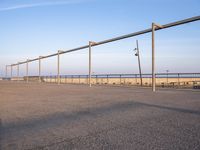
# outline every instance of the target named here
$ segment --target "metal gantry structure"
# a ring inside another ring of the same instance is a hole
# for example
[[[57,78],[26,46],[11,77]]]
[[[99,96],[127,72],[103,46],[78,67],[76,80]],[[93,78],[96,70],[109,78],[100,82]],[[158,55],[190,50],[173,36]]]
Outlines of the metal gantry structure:
[[[14,66],[18,66],[22,64],[26,64],[26,74],[27,82],[29,81],[28,72],[29,68],[28,67],[28,63],[31,62],[35,61],[39,61],[39,82],[41,82],[41,60],[47,58],[55,56],[58,56],[57,75],[57,83],[60,84],[60,55],[63,54],[81,50],[84,49],[89,48],[89,68],[88,83],[91,88],[91,74],[92,70],[91,65],[92,67],[91,58],[91,51],[92,47],[108,43],[113,42],[124,39],[133,37],[144,34],[152,32],[152,91],[155,91],[156,89],[155,67],[155,31],[164,29],[176,26],[181,25],[200,20],[200,16],[196,16],[194,17],[178,21],[163,25],[159,25],[154,23],[153,22],[151,28],[136,32],[113,38],[105,40],[98,42],[93,42],[89,41],[89,43],[90,44],[79,47],[67,50],[60,50],[56,53],[45,56],[40,57],[33,59],[29,59],[23,62],[18,63],[10,65],[6,65],[6,76],[7,74],[7,67],[11,67],[11,77],[12,79],[13,68]]]

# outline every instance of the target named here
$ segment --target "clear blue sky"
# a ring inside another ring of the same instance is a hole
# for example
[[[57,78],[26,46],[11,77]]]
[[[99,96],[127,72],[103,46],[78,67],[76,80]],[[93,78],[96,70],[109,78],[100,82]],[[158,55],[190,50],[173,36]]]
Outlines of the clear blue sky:
[[[65,50],[88,44],[88,40],[98,41],[142,30],[150,27],[152,22],[163,24],[176,21],[187,18],[200,15],[200,0],[0,0],[0,21],[1,25],[0,32],[0,67],[1,75],[4,75],[5,65],[14,63],[37,57],[40,55],[47,55],[55,52],[59,49]],[[156,69],[157,72],[164,72],[168,69],[171,72],[200,72],[200,21],[173,28],[156,32],[156,60],[157,64]],[[138,39],[141,53],[141,60],[143,72],[147,73],[151,71],[151,34],[144,35],[101,46],[93,48],[93,71],[95,74],[102,73],[138,73],[137,60],[134,56],[131,50],[135,48],[135,40]],[[86,74],[88,69],[88,50],[62,55],[61,60],[61,74]],[[43,74],[56,74],[56,57],[42,61]],[[37,69],[38,63],[30,63],[30,69],[31,75],[37,75]],[[25,65],[20,66],[21,75],[25,75]]]

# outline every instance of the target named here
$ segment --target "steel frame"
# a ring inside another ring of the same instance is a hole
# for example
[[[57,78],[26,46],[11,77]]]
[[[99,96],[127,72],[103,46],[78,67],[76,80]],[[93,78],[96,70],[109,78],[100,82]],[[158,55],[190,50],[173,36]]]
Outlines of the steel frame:
[[[96,46],[112,42],[128,38],[144,34],[152,32],[152,91],[155,91],[155,69],[155,43],[154,45],[155,39],[155,31],[164,29],[176,26],[181,25],[192,22],[200,20],[200,16],[196,16],[194,17],[178,21],[163,25],[162,26],[154,23],[153,22],[151,28],[136,32],[128,34],[113,38],[105,40],[98,42],[90,42],[88,43],[90,44],[79,47],[63,51],[59,51],[56,53],[41,57],[36,58],[34,59],[30,59],[26,61],[10,65],[11,69],[11,79],[12,77],[12,67],[15,66],[19,65],[24,64],[26,63],[27,67],[26,68],[27,82],[29,81],[28,76],[28,63],[31,62],[43,59],[55,56],[58,56],[58,71],[57,80],[59,85],[60,83],[60,71],[59,66],[60,68],[59,60],[59,56],[62,54],[68,53],[81,50],[84,49],[89,48],[89,85],[91,88],[91,48],[94,46]],[[40,70],[39,72],[39,79],[40,77]],[[6,67],[6,71],[8,66],[8,64]]]

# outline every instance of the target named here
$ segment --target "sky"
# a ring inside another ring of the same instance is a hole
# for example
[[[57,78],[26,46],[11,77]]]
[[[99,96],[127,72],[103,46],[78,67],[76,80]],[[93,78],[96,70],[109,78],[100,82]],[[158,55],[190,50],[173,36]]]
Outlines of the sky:
[[[89,44],[88,41],[100,41],[150,28],[152,22],[160,24],[164,24],[200,15],[200,0],[105,0],[0,0],[0,22],[1,26],[0,31],[0,76],[5,76],[5,66],[30,59],[55,53],[59,50],[66,50]],[[200,21],[195,22],[163,30],[156,31],[155,35],[156,63],[156,72],[166,72],[167,69],[170,72],[200,72]],[[142,73],[151,73],[151,33],[95,47],[92,48],[92,74],[119,73],[138,73],[138,63],[133,50],[136,46],[136,40],[139,40],[139,46],[141,59]],[[88,49],[61,55],[61,74],[88,74]],[[54,57],[42,60],[42,75],[52,75],[56,74],[57,66],[57,57]],[[34,62],[29,64],[30,75],[38,75],[38,62]],[[24,76],[26,71],[26,65],[20,65],[20,76]],[[16,66],[14,69],[14,75],[16,75]]]

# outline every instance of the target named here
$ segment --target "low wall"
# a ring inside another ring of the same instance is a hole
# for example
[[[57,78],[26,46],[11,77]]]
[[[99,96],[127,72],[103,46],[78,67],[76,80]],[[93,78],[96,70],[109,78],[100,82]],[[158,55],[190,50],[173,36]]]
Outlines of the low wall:
[[[184,87],[191,87],[195,85],[200,85],[200,78],[176,78],[178,77],[171,78],[173,77],[168,78],[164,77],[165,78],[158,77],[160,78],[156,78],[156,85],[166,87],[166,86],[179,87],[177,86]],[[91,78],[91,83],[94,84],[100,85],[104,84],[113,85],[140,85],[140,78],[136,78],[124,77],[121,78],[117,77],[99,77],[97,78],[95,77]],[[67,84],[88,84],[88,78],[82,77],[61,77],[60,79],[60,83]],[[57,77],[41,77],[41,81],[43,82],[50,83],[57,83],[58,81]],[[151,86],[152,79],[148,77],[149,78],[142,78],[143,82],[143,86]],[[37,76],[31,76],[33,77],[28,77],[28,81],[31,82],[37,82],[39,81],[39,77]],[[23,77],[17,78],[18,77],[14,77],[10,79],[13,81],[26,81],[27,79],[27,77]]]
[[[91,78],[91,83],[94,84],[102,84],[119,85],[140,85],[140,78]],[[156,85],[160,85],[160,86],[165,85],[182,86],[180,85],[188,86],[186,85],[191,86],[200,82],[200,78],[163,78],[156,78]],[[60,82],[62,83],[79,84],[87,84],[88,82],[88,78],[71,78],[67,77],[69,78],[60,78]],[[57,78],[53,78],[47,77],[48,78],[43,78],[43,81],[46,82],[53,83],[57,82]],[[151,86],[151,78],[143,78],[143,85],[146,86]]]
[[[24,81],[24,78],[22,77],[13,77],[9,79],[12,81]]]

